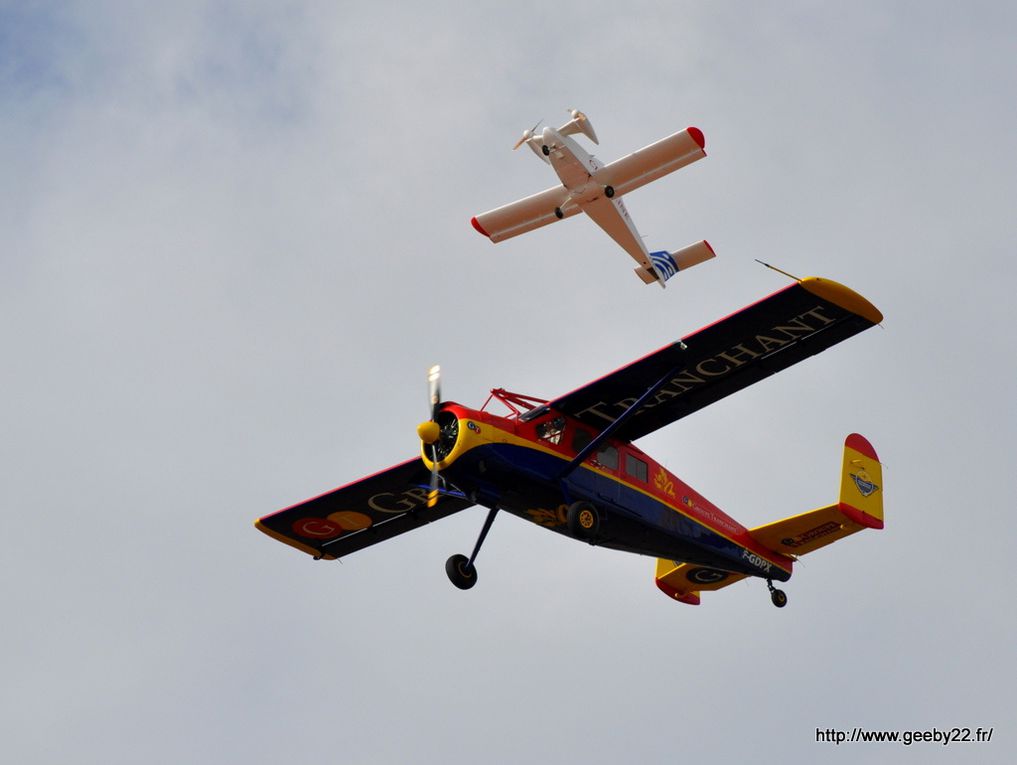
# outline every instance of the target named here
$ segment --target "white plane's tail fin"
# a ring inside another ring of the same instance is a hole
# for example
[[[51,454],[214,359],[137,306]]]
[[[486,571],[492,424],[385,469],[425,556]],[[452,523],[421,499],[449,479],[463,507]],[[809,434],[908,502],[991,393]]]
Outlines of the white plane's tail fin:
[[[671,253],[666,251],[650,252],[652,270],[642,266],[636,268],[635,272],[645,283],[650,284],[657,282],[663,287],[665,282],[677,273],[715,257],[715,252],[705,240],[704,240]]]
[[[591,123],[585,114],[577,109],[570,109],[571,120],[560,127],[558,132],[564,135],[582,133],[595,144],[599,144],[596,134]]]

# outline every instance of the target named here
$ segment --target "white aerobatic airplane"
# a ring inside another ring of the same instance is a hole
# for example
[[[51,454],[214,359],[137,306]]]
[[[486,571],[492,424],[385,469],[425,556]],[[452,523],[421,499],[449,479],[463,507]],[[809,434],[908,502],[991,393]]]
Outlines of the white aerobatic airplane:
[[[706,156],[704,136],[699,129],[691,126],[604,166],[569,136],[581,133],[597,145],[598,141],[589,119],[581,111],[573,109],[570,113],[572,119],[556,130],[547,126],[538,134],[535,128],[526,130],[513,148],[527,144],[536,155],[552,166],[561,181],[560,185],[476,216],[470,221],[476,230],[496,243],[584,211],[640,265],[634,271],[647,284],[656,282],[662,286],[673,274],[714,257],[715,253],[705,239],[675,252],[648,252],[621,199],[627,193]]]

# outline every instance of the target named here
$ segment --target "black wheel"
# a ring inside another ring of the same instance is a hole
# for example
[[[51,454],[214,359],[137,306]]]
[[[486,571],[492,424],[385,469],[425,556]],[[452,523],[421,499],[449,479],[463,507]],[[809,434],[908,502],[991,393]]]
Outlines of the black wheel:
[[[546,145],[542,145],[542,152],[545,156],[549,156],[550,152],[550,148]]]
[[[612,198],[615,194],[615,191],[613,187],[608,184],[605,188],[605,194],[608,198]]]
[[[587,502],[576,502],[569,506],[567,513],[567,525],[571,534],[576,538],[588,540],[595,538],[599,532],[600,522],[599,514],[595,506]]]
[[[788,600],[787,595],[782,590],[776,589],[771,590],[771,600],[774,606],[781,608],[787,605]]]
[[[560,207],[555,207],[554,212],[555,216],[559,219],[563,219],[564,215]]]
[[[477,572],[475,567],[469,565],[469,560],[466,556],[459,554],[455,554],[448,558],[445,566],[447,575],[454,586],[460,589],[465,590],[472,588],[476,584],[477,578]]]

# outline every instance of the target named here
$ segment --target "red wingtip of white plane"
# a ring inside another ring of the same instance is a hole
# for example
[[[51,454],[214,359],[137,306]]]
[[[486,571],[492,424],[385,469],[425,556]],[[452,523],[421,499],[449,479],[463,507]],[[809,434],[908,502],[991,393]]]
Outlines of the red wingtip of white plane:
[[[705,137],[701,130],[695,127],[689,126],[687,131],[693,139],[699,146],[699,147],[705,151]]]
[[[483,229],[479,223],[476,217],[472,217],[471,222],[472,226],[480,233],[486,237],[490,238],[490,234]]]

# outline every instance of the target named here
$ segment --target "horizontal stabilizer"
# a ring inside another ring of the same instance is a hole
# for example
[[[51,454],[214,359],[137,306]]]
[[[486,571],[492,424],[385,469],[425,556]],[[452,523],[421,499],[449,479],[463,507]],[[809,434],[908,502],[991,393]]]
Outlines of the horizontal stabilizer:
[[[571,120],[559,128],[558,132],[563,135],[572,135],[580,133],[584,135],[595,144],[599,144],[596,134],[588,118],[581,112],[575,111],[576,116]]]
[[[695,564],[681,563],[665,559],[657,559],[655,583],[660,590],[670,597],[688,605],[700,605],[700,592],[720,589],[743,579],[747,575],[710,568]]]
[[[649,253],[654,271],[641,266],[635,269],[636,273],[644,283],[651,284],[658,281],[662,283],[681,271],[715,257],[715,253],[709,244],[704,240],[671,253],[661,251]]]

